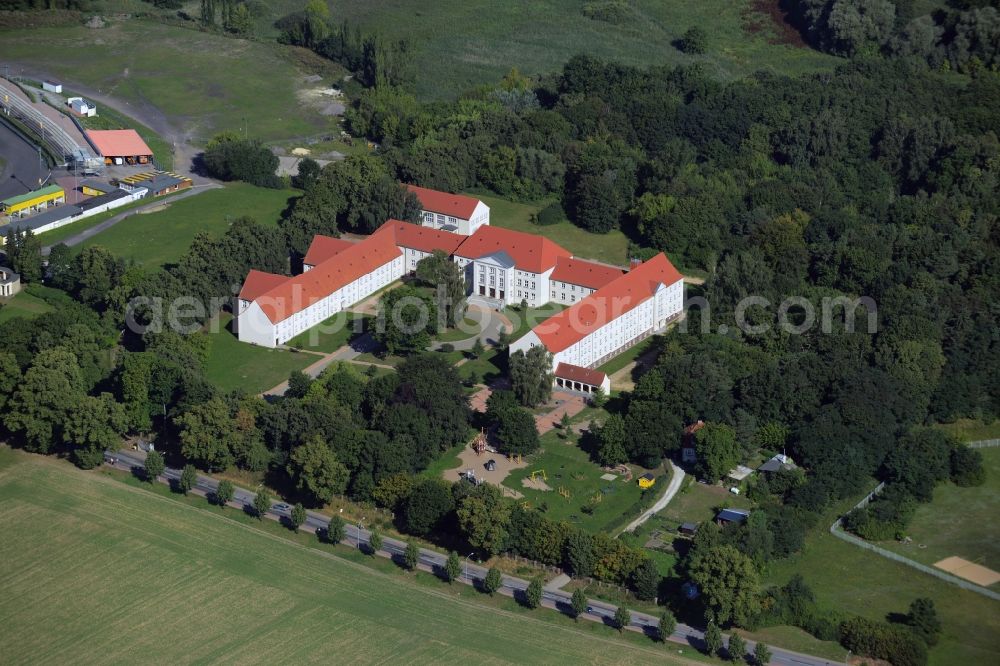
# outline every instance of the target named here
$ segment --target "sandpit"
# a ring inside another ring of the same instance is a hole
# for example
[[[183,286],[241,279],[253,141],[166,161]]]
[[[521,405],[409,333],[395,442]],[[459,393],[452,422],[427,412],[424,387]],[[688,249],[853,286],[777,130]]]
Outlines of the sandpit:
[[[951,556],[935,563],[934,566],[956,576],[985,587],[992,585],[1000,581],[1000,574],[987,567],[974,563],[957,556]]]

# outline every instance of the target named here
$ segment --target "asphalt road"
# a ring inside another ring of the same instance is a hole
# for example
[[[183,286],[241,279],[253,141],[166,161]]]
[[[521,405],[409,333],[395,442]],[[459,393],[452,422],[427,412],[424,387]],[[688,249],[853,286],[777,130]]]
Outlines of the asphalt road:
[[[6,163],[0,175],[0,200],[25,193],[37,188],[39,180],[44,180],[48,174],[48,169],[40,166],[36,147],[23,139],[5,125],[0,124],[0,155]]]
[[[771,665],[786,666],[827,666],[841,663],[769,646],[772,653]],[[106,452],[106,463],[113,457],[115,467],[133,472],[144,469],[143,456],[133,451]],[[581,617],[613,626],[616,607],[601,601],[589,600],[588,611]],[[679,623],[669,640],[699,649],[703,646],[703,631]],[[629,629],[655,637],[659,621],[658,617],[632,611]],[[543,590],[542,606],[569,614],[571,595],[558,590]],[[434,571],[443,568],[447,559],[446,555],[421,548],[419,564],[423,568]],[[466,562],[459,582],[473,585],[485,578],[488,569]],[[329,522],[325,516],[307,511],[307,519],[301,529],[318,533],[325,532]],[[505,575],[500,592],[511,597],[527,588],[529,581]],[[381,555],[393,558],[402,557],[406,543],[384,536]],[[360,547],[360,543],[367,543],[370,533],[356,525],[348,524],[346,528],[346,542]],[[231,505],[245,509],[252,506],[255,493],[237,486]],[[215,492],[218,482],[210,477],[199,475],[194,490],[210,496]],[[272,502],[270,517],[277,519],[289,518],[291,506],[281,502]],[[161,478],[165,482],[178,481],[181,475],[180,470],[167,468]],[[755,644],[748,641],[748,651],[752,652]]]

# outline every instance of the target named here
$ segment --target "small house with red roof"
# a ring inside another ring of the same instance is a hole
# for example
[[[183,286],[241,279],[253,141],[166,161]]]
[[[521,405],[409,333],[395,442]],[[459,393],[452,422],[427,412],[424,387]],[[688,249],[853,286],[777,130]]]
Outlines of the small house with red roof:
[[[420,200],[422,225],[428,227],[467,236],[474,234],[481,227],[489,224],[490,209],[485,203],[473,197],[449,193],[407,184],[407,190],[415,195]]]

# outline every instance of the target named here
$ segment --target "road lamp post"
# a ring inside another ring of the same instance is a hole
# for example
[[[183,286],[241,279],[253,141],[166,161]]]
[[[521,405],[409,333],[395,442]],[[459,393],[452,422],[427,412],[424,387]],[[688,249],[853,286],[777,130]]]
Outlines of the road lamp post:
[[[465,559],[465,571],[464,576],[466,580],[471,582],[468,569],[469,565],[469,560],[475,553],[470,553]]]

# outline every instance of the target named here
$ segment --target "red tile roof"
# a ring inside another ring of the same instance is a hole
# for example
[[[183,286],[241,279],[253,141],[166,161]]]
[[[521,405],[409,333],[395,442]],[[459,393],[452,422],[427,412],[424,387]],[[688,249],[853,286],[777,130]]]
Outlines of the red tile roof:
[[[118,157],[149,156],[153,154],[151,150],[135,130],[128,129],[120,130],[88,130],[86,134],[103,157]]]
[[[606,378],[606,374],[602,372],[567,363],[559,363],[556,368],[555,373],[556,377],[578,382],[585,383],[594,386],[601,386]]]
[[[347,240],[316,234],[302,262],[307,265],[315,266],[332,257],[354,244]]]
[[[242,300],[252,301],[290,278],[290,277],[251,269],[243,285],[238,297]]]
[[[560,257],[569,258],[571,253],[552,241],[542,236],[491,226],[481,226],[477,231],[466,239],[454,254],[471,259],[477,259],[502,251],[510,256],[518,269],[535,273],[542,273],[554,266]]]
[[[414,193],[420,201],[423,210],[444,214],[467,220],[470,219],[476,207],[480,203],[478,199],[461,195],[457,195],[412,185],[406,185],[408,191]]]
[[[256,300],[271,323],[277,323],[329,296],[333,292],[382,266],[401,254],[390,234],[376,234],[347,248],[308,271],[287,279],[261,295]]]
[[[634,309],[653,295],[660,284],[668,286],[683,278],[662,252],[654,257],[596,291],[567,309],[544,321],[533,329],[541,342],[552,353],[563,351],[602,326]]]
[[[624,274],[626,270],[619,268],[575,258],[560,257],[557,261],[556,266],[549,279],[579,285],[593,289],[598,289]]]
[[[450,256],[454,253],[467,237],[461,235],[397,220],[391,219],[376,230],[375,234],[388,233],[392,234],[396,245],[425,252],[432,252],[440,249]]]

